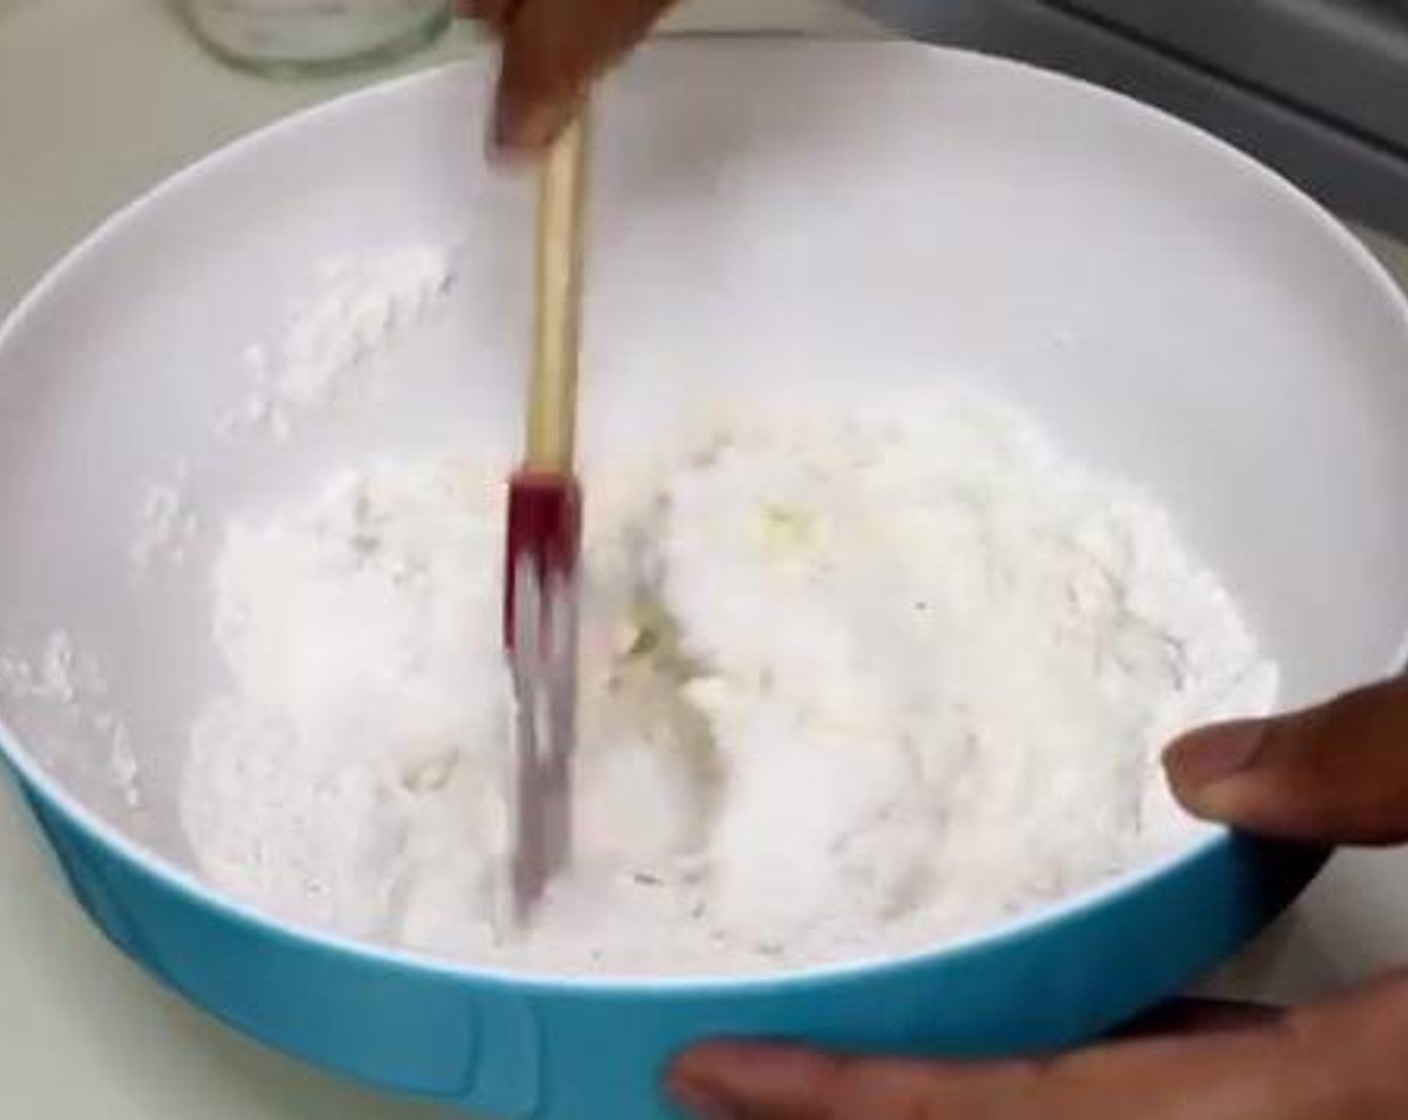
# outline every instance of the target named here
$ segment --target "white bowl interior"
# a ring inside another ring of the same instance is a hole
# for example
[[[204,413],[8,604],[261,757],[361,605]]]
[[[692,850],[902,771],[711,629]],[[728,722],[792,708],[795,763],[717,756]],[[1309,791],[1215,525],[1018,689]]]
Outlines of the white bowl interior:
[[[869,397],[915,381],[953,378],[1010,399],[1045,422],[1081,458],[1144,484],[1174,511],[1197,551],[1225,577],[1284,674],[1288,701],[1304,701],[1392,667],[1408,632],[1408,320],[1387,280],[1339,227],[1285,185],[1228,149],[1164,117],[1097,90],[1006,63],[905,45],[688,46],[650,51],[609,88],[600,111],[598,214],[591,294],[586,449],[593,463],[620,454],[701,395],[822,393]],[[415,78],[307,114],[203,163],[118,218],[60,269],[12,322],[0,350],[0,650],[34,658],[57,627],[100,664],[108,695],[8,697],[2,710],[13,742],[67,793],[163,856],[187,862],[174,808],[188,722],[217,672],[208,630],[208,565],[222,516],[307,488],[332,467],[391,450],[484,448],[508,456],[527,353],[531,184],[486,171],[478,149],[489,74],[481,65]],[[453,241],[461,246],[453,305],[394,351],[362,401],[300,423],[295,442],[215,438],[215,420],[247,394],[244,349],[273,335],[288,301],[309,290],[321,260],[347,251]],[[182,568],[139,579],[127,559],[146,495],[186,465],[188,497],[207,525]],[[103,714],[123,720],[140,768],[141,805],[128,806],[112,768]]]

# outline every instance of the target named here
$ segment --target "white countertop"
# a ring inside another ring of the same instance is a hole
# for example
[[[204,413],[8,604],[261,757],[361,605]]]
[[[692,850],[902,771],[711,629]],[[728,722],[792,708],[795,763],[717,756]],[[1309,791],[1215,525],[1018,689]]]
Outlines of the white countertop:
[[[249,1044],[150,982],[91,929],[60,886],[15,799],[0,793],[0,1037],[0,1116],[121,1120],[333,1120],[412,1120],[444,1113],[366,1094]],[[60,254],[110,212],[191,159],[264,122],[377,76],[293,84],[260,81],[220,68],[189,42],[160,0],[0,0],[0,314],[16,300]],[[1229,975],[1222,988],[1281,1000],[1314,994],[1408,956],[1408,854],[1353,854],[1340,857],[1294,914]],[[695,28],[754,26],[848,32],[865,27],[857,18],[809,0],[696,0],[676,25]],[[402,67],[417,67],[476,48],[462,31]],[[1376,246],[1408,282],[1408,250],[1377,241]]]

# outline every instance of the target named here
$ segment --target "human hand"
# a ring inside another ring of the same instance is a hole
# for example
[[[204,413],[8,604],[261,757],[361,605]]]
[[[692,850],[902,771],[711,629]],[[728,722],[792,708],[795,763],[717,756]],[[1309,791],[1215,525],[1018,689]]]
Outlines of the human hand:
[[[533,153],[545,147],[569,121],[591,83],[641,40],[674,0],[458,0],[459,14],[483,20],[503,39],[503,61],[492,129],[493,145],[502,152]]]
[[[1408,1114],[1408,975],[1386,979],[1332,1002],[1254,1020],[1210,1021],[1200,1016],[1177,1031],[1114,1042],[1053,1059],[974,1063],[855,1059],[762,1045],[714,1044],[685,1055],[675,1064],[670,1085],[681,1102],[704,1120],[1130,1120],[1393,1120]],[[1194,733],[1170,747],[1164,762],[1180,802],[1196,815],[1285,840],[1372,844],[1408,843],[1408,684],[1395,683],[1354,693],[1326,706],[1279,719],[1241,722]]]

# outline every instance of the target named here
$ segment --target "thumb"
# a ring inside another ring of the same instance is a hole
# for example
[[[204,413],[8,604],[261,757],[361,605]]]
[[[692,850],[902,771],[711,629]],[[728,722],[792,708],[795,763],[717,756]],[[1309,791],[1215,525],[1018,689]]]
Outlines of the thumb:
[[[508,13],[503,19],[503,64],[495,111],[494,144],[503,153],[533,153],[544,149],[575,115],[590,84],[644,38],[674,0],[519,0],[505,7],[502,0],[495,5]]]
[[[1355,844],[1386,844],[1408,841],[1408,683],[1397,681],[1348,694],[1326,705],[1284,717],[1227,724],[1191,733],[1171,746],[1164,757],[1173,792],[1192,814],[1264,835],[1289,840]]]
[[[1051,1060],[967,1064],[845,1058],[769,1046],[712,1044],[682,1057],[671,1072],[671,1086],[679,1102],[703,1120],[1035,1120],[1345,1120],[1388,1120],[1408,1115],[1408,1074],[1401,1057],[1408,1038],[1408,981],[1393,980],[1332,1003],[1290,1013],[1273,1026],[1112,1044]]]

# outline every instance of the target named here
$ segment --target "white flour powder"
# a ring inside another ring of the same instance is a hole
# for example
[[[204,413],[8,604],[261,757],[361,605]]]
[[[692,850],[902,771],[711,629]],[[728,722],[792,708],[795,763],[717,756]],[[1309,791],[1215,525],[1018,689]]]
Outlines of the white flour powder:
[[[393,248],[323,261],[315,293],[286,307],[283,330],[275,344],[253,343],[244,352],[250,387],[243,401],[222,416],[215,427],[226,439],[251,431],[269,435],[281,442],[291,438],[293,412],[329,406],[350,390],[371,361],[389,349],[395,340],[422,323],[451,290],[455,277],[452,250],[424,245]]]
[[[77,751],[68,756],[70,762],[76,761],[86,776],[95,774],[129,809],[140,809],[143,801],[139,765],[125,721],[109,708],[111,700],[108,680],[94,658],[80,654],[73,638],[65,631],[51,631],[37,657],[31,658],[0,648],[0,695],[21,702],[35,703],[64,710],[72,719],[66,721],[67,731],[94,737],[102,749]],[[50,764],[54,757],[40,756]]]
[[[1065,461],[1023,421],[967,397],[936,395],[874,409],[728,422],[640,476],[592,479],[577,859],[526,933],[500,936],[505,767],[510,707],[499,647],[502,464],[378,464],[267,520],[231,525],[218,566],[216,632],[233,684],[196,725],[184,793],[184,821],[204,873],[218,886],[287,918],[471,961],[577,972],[713,972],[759,970],[915,948],[1099,882],[1196,835],[1165,792],[1156,756],[1172,733],[1203,720],[1266,710],[1276,681],[1218,582],[1189,558],[1163,514],[1142,498]]]
[[[327,403],[340,391],[350,371],[368,356],[382,349],[399,333],[420,322],[452,283],[452,270],[448,252],[430,247],[414,247],[328,261],[323,267],[323,288],[312,301],[292,307],[282,343],[274,386],[279,397],[298,406]]]
[[[139,511],[136,532],[129,545],[128,555],[135,572],[142,574],[148,572],[163,562],[177,568],[183,563],[200,530],[200,519],[189,505],[184,489],[188,478],[188,468],[183,464],[177,468],[171,481],[152,484],[144,494]]]

